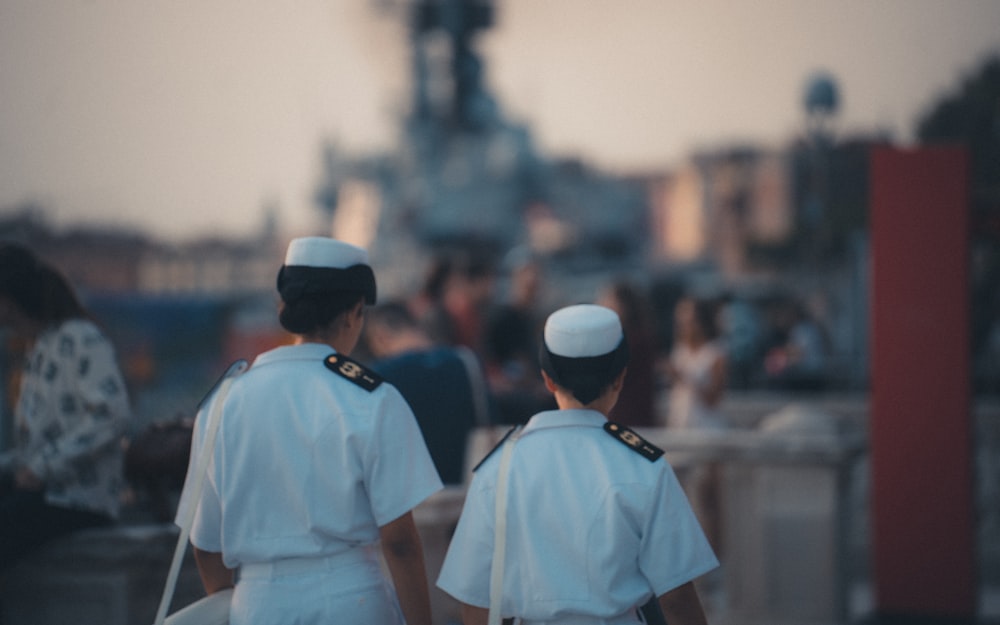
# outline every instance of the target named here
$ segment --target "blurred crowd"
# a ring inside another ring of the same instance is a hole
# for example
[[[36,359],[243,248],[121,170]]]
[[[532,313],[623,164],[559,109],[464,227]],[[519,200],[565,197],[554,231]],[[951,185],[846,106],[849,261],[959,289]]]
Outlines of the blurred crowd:
[[[829,387],[830,349],[827,329],[807,301],[791,295],[776,295],[754,302],[726,293],[706,297],[682,288],[654,304],[648,285],[626,277],[610,277],[591,294],[570,302],[553,302],[544,295],[549,285],[544,266],[532,257],[496,262],[472,249],[438,254],[429,264],[424,281],[414,295],[377,305],[368,325],[379,319],[377,310],[388,306],[404,312],[427,346],[464,348],[477,358],[490,396],[490,421],[496,423],[522,423],[548,401],[538,375],[537,352],[543,319],[558,306],[575,303],[597,303],[616,310],[623,322],[632,352],[626,390],[616,410],[618,420],[637,425],[667,425],[678,421],[658,408],[657,398],[681,382],[676,366],[680,353],[706,344],[718,358],[714,396],[719,399],[725,389],[821,392]],[[385,349],[373,344],[368,332],[357,353],[371,362],[387,356]]]
[[[405,297],[382,296],[368,311],[365,330],[355,355],[400,388],[414,409],[443,479],[450,484],[462,482],[469,431],[480,425],[524,424],[534,413],[554,407],[552,397],[544,387],[539,370],[538,353],[544,319],[557,308],[575,303],[597,303],[617,311],[622,321],[631,354],[624,389],[611,417],[633,427],[724,427],[727,419],[718,407],[730,391],[818,392],[830,387],[830,352],[826,330],[812,303],[787,295],[753,300],[726,292],[707,297],[683,285],[658,290],[643,276],[609,276],[591,280],[589,288],[567,288],[565,275],[556,274],[537,258],[513,253],[499,259],[474,247],[461,247],[439,252],[426,262],[423,280]],[[133,448],[142,450],[146,425],[138,419],[133,426]],[[190,422],[152,423],[149,427],[174,428],[182,441]],[[162,448],[168,432],[157,430],[154,447]],[[125,366],[127,384],[133,368]],[[156,476],[166,473],[157,465]]]
[[[811,311],[807,301],[784,295],[753,302],[728,294],[705,297],[681,287],[664,301],[661,293],[654,297],[648,284],[630,278],[610,276],[573,300],[553,302],[550,295],[558,290],[543,264],[530,257],[511,256],[498,262],[475,249],[439,253],[429,264],[422,284],[409,297],[385,298],[367,312],[366,328],[355,354],[398,387],[412,405],[445,483],[462,482],[462,455],[468,434],[479,425],[524,424],[534,413],[554,407],[552,397],[545,391],[539,371],[538,348],[545,317],[558,307],[576,303],[596,303],[615,310],[621,318],[631,353],[624,389],[610,418],[632,427],[725,428],[728,422],[719,407],[727,391],[755,389],[782,392],[818,392],[828,388],[829,348],[826,329]]]

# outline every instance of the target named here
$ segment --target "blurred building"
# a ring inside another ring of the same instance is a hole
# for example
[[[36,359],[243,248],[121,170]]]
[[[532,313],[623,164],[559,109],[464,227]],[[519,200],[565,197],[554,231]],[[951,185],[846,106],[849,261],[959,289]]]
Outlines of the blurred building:
[[[651,210],[653,259],[659,263],[689,263],[701,261],[715,264],[723,276],[735,281],[768,265],[759,259],[760,251],[783,247],[790,239],[796,223],[792,199],[794,188],[790,154],[744,148],[725,151],[700,153],[671,174],[649,180],[648,186]]]
[[[104,327],[114,344],[136,408],[135,428],[148,421],[190,413],[229,361],[250,357],[289,338],[277,324],[275,278],[286,244],[271,227],[246,240],[211,238],[171,245],[145,234],[94,227],[61,231],[51,226],[37,207],[25,207],[0,220],[0,240],[24,244],[65,273],[98,323]],[[12,388],[5,382],[0,425],[9,429]],[[17,368],[6,349],[0,356],[0,375],[8,382]]]
[[[443,250],[471,247],[499,258],[516,247],[543,259],[555,271],[563,270],[576,276],[616,265],[639,267],[644,263],[648,240],[647,201],[643,185],[601,172],[578,160],[545,158],[534,146],[530,129],[508,118],[485,82],[484,61],[475,49],[476,37],[493,24],[493,3],[483,0],[422,0],[403,6],[410,33],[413,84],[411,108],[401,121],[401,141],[393,152],[376,158],[354,159],[327,145],[323,156],[324,172],[317,193],[334,235],[369,248],[380,279],[380,291],[399,296],[409,295],[422,279],[426,259]]]
[[[177,244],[168,244],[150,235],[107,227],[93,227],[59,230],[47,222],[41,209],[29,206],[14,210],[9,217],[0,217],[0,240],[17,242],[28,246],[43,258],[57,266],[83,294],[123,294],[205,296],[217,298],[252,294],[274,289],[275,269],[282,259],[285,243],[273,230],[267,230],[247,240],[210,238]]]

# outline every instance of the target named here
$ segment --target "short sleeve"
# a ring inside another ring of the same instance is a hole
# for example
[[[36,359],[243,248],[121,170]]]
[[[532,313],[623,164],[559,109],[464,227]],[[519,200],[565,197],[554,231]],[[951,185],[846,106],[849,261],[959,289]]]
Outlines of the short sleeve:
[[[196,506],[189,539],[194,546],[204,551],[221,552],[222,548],[221,535],[221,505],[215,485],[211,478],[212,469],[210,465],[200,497],[196,502],[194,490],[198,460],[203,453],[206,433],[207,421],[211,411],[206,407],[200,410],[196,418],[193,434],[188,468],[184,485],[181,493],[175,518],[175,522],[179,527],[183,527],[192,506]]]
[[[451,541],[437,581],[437,586],[454,598],[466,604],[481,607],[489,607],[489,589],[493,550],[494,529],[493,508],[494,489],[485,487],[480,475],[476,473],[468,491],[454,536]]]
[[[692,580],[717,567],[718,561],[673,471],[667,466],[661,476],[660,486],[653,491],[651,502],[651,512],[643,532],[639,563],[640,570],[649,581],[657,597]]]
[[[412,411],[399,392],[386,383],[377,413],[373,418],[377,419],[365,462],[365,480],[372,507],[372,513],[377,525],[382,527],[410,511],[428,497],[443,487],[420,430]]]
[[[215,489],[214,484],[207,480],[193,521],[190,540],[193,545],[202,550],[217,553],[222,551],[221,526],[221,508],[218,495]]]

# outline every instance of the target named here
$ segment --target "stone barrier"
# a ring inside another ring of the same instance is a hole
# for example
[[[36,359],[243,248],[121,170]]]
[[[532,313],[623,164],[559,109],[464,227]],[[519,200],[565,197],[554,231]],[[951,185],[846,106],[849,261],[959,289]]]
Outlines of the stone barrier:
[[[151,625],[155,617],[178,536],[179,529],[170,524],[150,524],[85,530],[52,541],[9,570],[0,582],[3,625],[54,625],[72,623],[79,625]],[[204,592],[189,548],[180,574],[173,602],[173,611],[203,596]]]
[[[846,593],[869,580],[868,473],[865,450],[867,407],[863,401],[839,398],[806,404],[807,410],[790,410],[788,400],[755,398],[751,401],[728,403],[734,410],[734,430],[723,435],[644,430],[640,433],[667,450],[667,456],[682,477],[689,468],[709,462],[723,463],[724,563],[721,586],[710,588],[707,603],[715,623],[738,622],[849,622],[863,616],[845,609]],[[141,523],[85,531],[51,542],[8,571],[0,582],[0,621],[5,625],[141,625],[152,624],[179,531],[171,524]],[[975,415],[977,490],[980,509],[979,550],[984,585],[999,586],[1000,579],[1000,404],[977,404]],[[433,586],[464,501],[464,487],[449,487],[413,511],[424,545],[435,625],[460,623],[458,603]],[[204,595],[189,548],[181,573],[172,611]],[[478,431],[469,445],[467,465],[472,466],[501,438],[507,427]]]

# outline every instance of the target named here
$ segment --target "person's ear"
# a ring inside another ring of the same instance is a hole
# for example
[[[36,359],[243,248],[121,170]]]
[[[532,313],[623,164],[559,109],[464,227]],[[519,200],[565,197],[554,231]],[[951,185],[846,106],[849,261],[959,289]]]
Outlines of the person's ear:
[[[364,315],[364,301],[360,301],[336,317],[331,323],[331,327],[336,327],[342,330],[352,331],[356,329],[363,331]]]
[[[349,319],[352,324],[364,324],[364,319],[365,304],[364,300],[359,300],[349,311]]]
[[[542,369],[541,373],[545,387],[549,392],[554,394],[557,391],[558,387],[548,374]]]
[[[624,384],[624,380],[627,373],[627,367],[621,371],[612,383],[612,389],[616,392],[620,392],[622,389]]]

